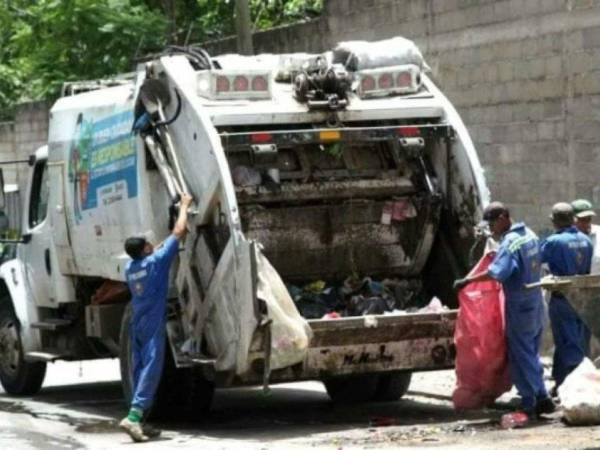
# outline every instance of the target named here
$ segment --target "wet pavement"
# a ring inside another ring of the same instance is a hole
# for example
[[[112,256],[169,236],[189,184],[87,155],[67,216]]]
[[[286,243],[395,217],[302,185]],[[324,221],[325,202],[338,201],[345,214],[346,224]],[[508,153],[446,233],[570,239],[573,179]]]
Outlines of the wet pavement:
[[[338,449],[392,448],[479,448],[600,449],[600,430],[595,427],[569,428],[560,421],[559,413],[528,428],[515,430],[502,430],[499,425],[500,417],[515,404],[514,393],[506,394],[497,404],[497,408],[484,411],[458,414],[453,411],[450,396],[454,383],[454,374],[450,371],[415,374],[409,393],[399,402],[343,406],[331,404],[320,382],[306,382],[274,386],[270,395],[265,395],[261,389],[234,389],[217,391],[211,414],[206,417],[187,417],[155,424],[164,430],[160,439],[139,446],[146,448],[263,449],[290,449],[313,448]],[[121,395],[117,362],[108,360],[82,363],[57,363],[50,366],[44,389],[35,398],[15,398],[0,393],[0,449],[73,449],[86,448],[97,449],[132,448],[129,438],[118,430],[117,423],[126,411]]]

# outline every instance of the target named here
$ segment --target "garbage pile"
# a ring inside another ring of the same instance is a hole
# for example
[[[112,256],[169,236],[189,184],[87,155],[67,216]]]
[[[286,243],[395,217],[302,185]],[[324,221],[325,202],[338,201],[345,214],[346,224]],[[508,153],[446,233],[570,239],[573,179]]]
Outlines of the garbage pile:
[[[447,311],[447,307],[443,306],[440,300],[435,297],[424,307],[416,306],[423,304],[420,281],[414,280],[385,279],[381,281],[376,281],[369,277],[358,279],[350,277],[341,283],[328,285],[325,281],[319,280],[307,284],[302,287],[295,285],[288,284],[287,288],[300,314],[307,319],[335,318],[370,315],[382,315],[416,313],[416,312],[431,313]]]

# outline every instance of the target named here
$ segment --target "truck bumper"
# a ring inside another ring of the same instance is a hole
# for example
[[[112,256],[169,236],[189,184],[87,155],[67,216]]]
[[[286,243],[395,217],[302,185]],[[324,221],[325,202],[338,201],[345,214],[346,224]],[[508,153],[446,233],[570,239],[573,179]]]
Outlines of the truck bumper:
[[[457,310],[432,314],[411,314],[353,317],[330,320],[309,320],[313,333],[307,357],[303,363],[293,367],[271,372],[269,379],[270,383],[320,379],[325,379],[338,376],[397,371],[422,371],[446,369],[454,366],[455,350],[453,339]],[[253,365],[253,369],[235,380],[232,384],[247,385],[262,383],[262,364]]]

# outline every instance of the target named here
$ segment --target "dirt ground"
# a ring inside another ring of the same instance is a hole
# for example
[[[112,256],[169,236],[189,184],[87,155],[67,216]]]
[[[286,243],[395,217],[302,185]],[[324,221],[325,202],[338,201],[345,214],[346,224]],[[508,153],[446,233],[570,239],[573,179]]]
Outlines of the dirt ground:
[[[452,371],[415,374],[409,392],[401,401],[392,403],[374,403],[352,406],[338,406],[331,404],[320,382],[307,382],[273,386],[271,395],[266,395],[259,389],[243,389],[221,390],[216,393],[212,412],[209,417],[165,422],[155,424],[164,430],[161,439],[140,445],[147,448],[257,449],[299,449],[314,448],[333,449],[412,448],[477,449],[600,449],[600,430],[595,427],[568,427],[560,421],[560,412],[525,429],[503,430],[499,424],[501,416],[515,405],[517,400],[513,392],[504,395],[497,403],[497,408],[483,411],[456,414],[449,399],[454,386],[454,375]],[[51,449],[100,449],[131,448],[129,438],[118,431],[117,423],[125,412],[118,380],[118,367],[116,361],[107,360],[84,363],[57,363],[50,366],[44,389],[34,398],[17,399],[0,393],[0,449],[36,448]]]

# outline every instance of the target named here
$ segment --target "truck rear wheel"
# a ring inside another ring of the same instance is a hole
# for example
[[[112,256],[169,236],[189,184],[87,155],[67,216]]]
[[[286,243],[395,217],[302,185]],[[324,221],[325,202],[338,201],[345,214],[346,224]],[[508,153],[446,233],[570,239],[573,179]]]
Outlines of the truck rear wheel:
[[[336,403],[358,403],[372,401],[378,386],[379,375],[375,374],[370,374],[366,375],[357,375],[331,378],[323,381],[327,392],[332,401]]]
[[[149,413],[152,418],[170,418],[185,414],[187,419],[207,412],[210,408],[214,392],[214,385],[205,379],[198,373],[191,369],[177,369],[174,363],[170,347],[167,341],[165,351],[165,360],[161,380],[156,393],[154,403]],[[120,337],[120,362],[121,382],[125,401],[129,407],[133,394],[133,379],[131,361],[132,360],[130,327],[131,315],[131,305],[128,305],[122,319]]]
[[[376,391],[372,400],[383,402],[390,402],[399,400],[408,390],[411,380],[412,372],[391,372],[393,373],[381,374],[380,373]]]
[[[42,362],[26,362],[21,340],[19,322],[11,307],[7,305],[7,302],[2,302],[0,308],[0,382],[6,392],[12,395],[31,395],[36,394],[40,390],[44,380],[46,371],[46,363]]]

